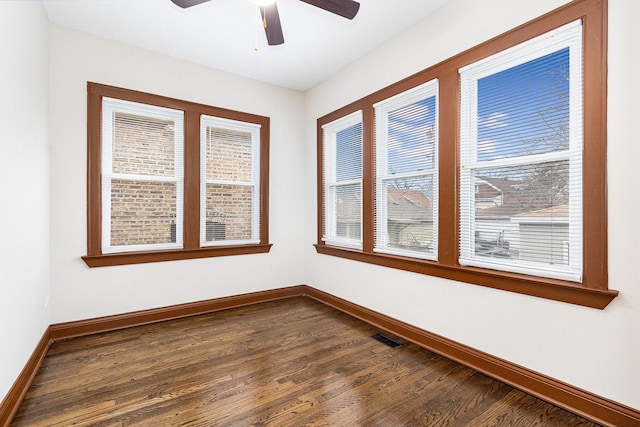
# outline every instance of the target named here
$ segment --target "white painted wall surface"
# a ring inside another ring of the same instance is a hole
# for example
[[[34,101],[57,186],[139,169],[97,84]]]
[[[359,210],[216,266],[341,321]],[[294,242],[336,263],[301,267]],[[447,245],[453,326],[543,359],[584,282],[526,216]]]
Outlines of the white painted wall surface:
[[[0,207],[0,344],[0,401],[10,389],[49,324],[48,310],[45,306],[49,296],[49,151],[47,135],[48,101],[48,65],[47,20],[40,2],[1,1],[0,6],[0,126],[0,179],[2,191],[2,203]]]
[[[0,209],[0,241],[12,242],[10,250],[0,248],[0,397],[5,395],[49,324],[305,283],[367,307],[630,406],[640,409],[640,286],[634,267],[640,227],[636,214],[640,211],[640,170],[636,165],[640,152],[634,125],[640,115],[640,87],[635,70],[640,64],[640,53],[634,43],[640,39],[640,3],[635,0],[609,0],[609,255],[610,287],[622,293],[604,310],[597,310],[315,254],[314,248],[316,229],[316,118],[563,4],[566,0],[451,0],[433,15],[372,52],[304,95],[59,27],[50,26],[47,50],[47,24],[39,2],[0,1],[0,52],[11,61],[0,61],[0,121],[5,135],[0,142],[0,172],[6,196],[20,202],[21,210]],[[86,81],[105,83],[272,117],[270,216],[272,251],[267,254],[88,269],[79,257],[86,253]],[[7,185],[20,179],[27,183],[17,189]],[[51,291],[51,313],[44,305]]]
[[[51,166],[51,241],[52,323],[102,316],[300,284],[305,282],[302,250],[304,187],[300,178],[303,174],[302,114],[304,97],[299,92],[269,85],[53,25],[50,32],[51,54],[50,72],[51,84],[50,138],[52,147]],[[274,244],[270,253],[89,269],[80,258],[86,251],[86,89],[87,80],[271,117],[270,210],[270,242]]]
[[[308,283],[320,289],[435,333],[635,408],[640,408],[640,282],[638,278],[636,254],[640,238],[640,192],[637,187],[640,179],[637,121],[640,116],[640,84],[635,71],[640,65],[640,50],[636,47],[640,36],[640,3],[635,0],[609,0],[609,88],[608,135],[609,264],[610,288],[620,291],[620,295],[603,311],[537,298],[316,254],[312,246],[316,238],[316,119],[338,108],[458,53],[566,3],[559,0],[528,1],[524,0],[451,0],[440,9],[394,39],[366,55],[336,75],[306,93],[306,150],[305,175],[307,199],[306,214],[306,250],[309,268]]]

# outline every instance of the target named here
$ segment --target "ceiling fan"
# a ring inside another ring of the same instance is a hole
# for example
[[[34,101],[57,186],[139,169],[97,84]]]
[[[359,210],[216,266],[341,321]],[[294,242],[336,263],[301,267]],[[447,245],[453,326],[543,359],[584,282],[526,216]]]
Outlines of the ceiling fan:
[[[268,45],[277,45],[285,43],[277,7],[276,1],[273,1],[268,4],[259,6],[266,35]],[[309,4],[351,20],[355,17],[361,4],[352,0],[300,0]],[[170,0],[175,4],[183,8],[188,8],[211,0]]]

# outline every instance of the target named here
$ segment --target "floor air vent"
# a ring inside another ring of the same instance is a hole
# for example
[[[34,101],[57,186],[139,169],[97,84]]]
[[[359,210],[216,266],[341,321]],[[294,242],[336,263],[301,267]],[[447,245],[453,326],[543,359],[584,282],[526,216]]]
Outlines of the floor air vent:
[[[402,346],[402,344],[398,342],[393,339],[386,336],[380,333],[375,334],[371,337],[393,348],[397,348]]]

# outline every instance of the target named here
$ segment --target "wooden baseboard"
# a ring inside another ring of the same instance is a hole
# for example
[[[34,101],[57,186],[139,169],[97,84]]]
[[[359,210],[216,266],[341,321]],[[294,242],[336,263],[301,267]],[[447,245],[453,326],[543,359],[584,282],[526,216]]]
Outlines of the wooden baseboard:
[[[231,296],[202,301],[102,317],[78,321],[54,324],[49,326],[24,368],[7,395],[0,405],[0,426],[8,427],[16,413],[51,343],[58,340],[104,332],[158,322],[224,310],[258,303],[304,295],[307,285],[289,287]]]
[[[52,341],[50,337],[49,328],[47,328],[28,361],[11,388],[0,404],[0,426],[6,427],[10,424],[27,392],[39,368],[41,363],[45,356]]]
[[[496,357],[424,330],[311,287],[306,287],[305,295],[378,327],[388,332],[471,368],[534,396],[605,426],[620,427],[640,427],[640,411],[620,404]]]
[[[208,313],[258,303],[304,295],[306,286],[301,285],[291,287],[262,291],[207,300],[127,313],[84,320],[56,324],[49,326],[52,340],[57,340],[92,334],[180,318]]]
[[[626,427],[640,426],[640,411],[601,397],[517,365],[432,333],[337,297],[306,285],[289,287],[214,299],[79,321],[62,323],[51,325],[46,331],[20,375],[7,395],[0,405],[0,426],[7,427],[17,411],[52,341],[196,315],[258,303],[300,296],[306,296],[337,309],[409,341],[476,370],[523,391],[605,426]]]

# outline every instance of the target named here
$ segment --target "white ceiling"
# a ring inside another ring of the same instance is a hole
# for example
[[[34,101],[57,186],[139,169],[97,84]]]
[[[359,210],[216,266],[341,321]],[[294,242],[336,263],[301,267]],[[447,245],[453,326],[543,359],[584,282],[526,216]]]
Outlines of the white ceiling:
[[[285,41],[283,46],[267,46],[257,7],[248,0],[214,0],[184,10],[168,0],[42,0],[50,21],[60,25],[262,81],[299,90],[306,90],[329,77],[359,57],[407,28],[448,0],[360,0],[361,5],[357,16],[351,21],[297,0],[277,0]]]

